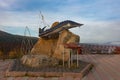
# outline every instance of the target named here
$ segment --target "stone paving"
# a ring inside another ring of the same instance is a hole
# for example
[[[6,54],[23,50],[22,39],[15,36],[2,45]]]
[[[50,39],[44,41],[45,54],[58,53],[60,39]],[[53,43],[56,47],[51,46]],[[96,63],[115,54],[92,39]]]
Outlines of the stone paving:
[[[81,55],[80,54],[79,59],[87,62],[93,63],[94,65],[93,69],[89,72],[90,73],[81,79],[79,78],[73,78],[72,76],[66,77],[58,77],[60,78],[54,77],[49,78],[45,77],[47,78],[39,77],[27,77],[29,76],[23,77],[6,77],[4,76],[5,72],[5,71],[12,60],[6,60],[4,61],[0,60],[0,80],[120,80],[120,55],[96,55],[98,54],[94,55],[89,55],[90,54],[86,55]]]
[[[79,59],[87,62],[93,63],[94,65],[93,69],[90,71],[88,75],[87,75],[83,78],[81,79],[84,80],[120,80],[120,55],[119,54],[117,55],[107,55],[103,54],[105,55],[101,54],[103,55],[97,54],[92,55],[88,54],[89,55],[83,55],[79,56]]]

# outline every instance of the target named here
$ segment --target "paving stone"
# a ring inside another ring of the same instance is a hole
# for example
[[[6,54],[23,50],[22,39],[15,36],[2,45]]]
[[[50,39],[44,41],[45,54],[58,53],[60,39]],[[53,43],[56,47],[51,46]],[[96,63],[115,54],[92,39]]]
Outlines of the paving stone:
[[[50,78],[44,78],[44,80],[52,80],[52,78],[48,77]]]
[[[0,71],[0,78],[3,78],[5,74],[3,71]]]
[[[53,80],[58,80],[58,77],[52,77],[54,78],[50,78]]]
[[[72,77],[70,76],[75,77],[77,77],[75,78],[80,77],[81,79],[82,75],[81,73],[72,73],[68,72],[70,73],[63,73],[63,77]]]
[[[45,75],[47,77],[59,77],[63,75],[61,72],[46,72]]]
[[[21,80],[28,80],[29,77],[22,77]]]
[[[21,72],[13,71],[11,72],[7,71],[5,75],[7,76],[11,76],[16,77],[25,76],[26,72]]]
[[[58,80],[66,80],[66,78],[64,77],[59,77]]]
[[[12,77],[7,77],[7,80],[14,80],[16,78]]]
[[[72,77],[65,77],[65,80],[73,80],[75,79],[71,76]]]
[[[81,78],[74,78],[74,80],[81,80]]]
[[[37,77],[36,80],[44,80],[44,77]]]
[[[29,77],[28,80],[36,80],[38,78],[36,77]]]
[[[7,80],[7,78],[0,78],[0,80]]]
[[[15,79],[13,80],[22,80],[22,77],[15,77]]]
[[[44,76],[45,75],[44,72],[27,72],[27,75],[30,76],[35,77]]]

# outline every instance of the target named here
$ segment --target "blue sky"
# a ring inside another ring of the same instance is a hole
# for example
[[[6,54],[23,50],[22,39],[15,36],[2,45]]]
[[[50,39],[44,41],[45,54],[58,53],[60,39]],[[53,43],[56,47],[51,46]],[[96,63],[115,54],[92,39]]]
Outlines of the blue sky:
[[[119,6],[120,0],[0,0],[0,30],[2,30],[10,32],[10,33],[23,35],[24,33],[25,26],[28,26],[31,32],[32,36],[38,36],[38,28],[48,24],[49,25],[51,25],[54,21],[58,21],[71,20],[84,24],[85,25],[80,27],[82,28],[77,28],[71,29],[71,31],[78,35],[80,35],[81,39],[81,42],[85,42],[90,43],[90,42],[95,43],[101,43],[113,41],[120,41],[119,30],[120,32],[120,4]],[[42,24],[42,21],[40,15],[40,10],[44,16],[45,22],[47,24]]]

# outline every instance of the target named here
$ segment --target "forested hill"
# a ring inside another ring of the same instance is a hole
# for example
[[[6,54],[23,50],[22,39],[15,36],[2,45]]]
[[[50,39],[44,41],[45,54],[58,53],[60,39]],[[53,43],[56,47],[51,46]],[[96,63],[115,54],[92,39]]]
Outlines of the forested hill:
[[[27,37],[19,35],[14,35],[0,30],[0,43],[5,43],[9,42],[7,43],[12,42],[10,43],[14,42],[17,43],[15,42],[21,43],[22,40],[27,38],[28,39],[33,40],[31,41],[35,42],[39,39],[36,37]]]
[[[29,45],[27,45],[29,39],[29,42],[33,43],[31,44],[33,45],[29,48],[32,48],[35,43],[37,42],[38,38],[36,37],[26,37],[24,36],[11,34],[0,30],[0,57],[2,54],[2,56],[6,55],[10,55],[11,51],[13,55],[13,51],[14,53],[20,51],[21,47],[23,47],[21,48],[27,47],[28,49]],[[24,46],[23,44],[24,41]],[[18,54],[20,53],[15,53]]]

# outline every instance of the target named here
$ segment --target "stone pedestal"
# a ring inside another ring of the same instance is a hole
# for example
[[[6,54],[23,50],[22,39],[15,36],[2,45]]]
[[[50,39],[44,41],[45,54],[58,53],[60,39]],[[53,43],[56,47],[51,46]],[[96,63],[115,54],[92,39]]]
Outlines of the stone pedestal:
[[[45,55],[24,55],[21,59],[22,64],[23,64],[30,67],[40,67],[51,66],[55,66],[59,64],[57,63],[59,63],[57,59],[49,57]]]

